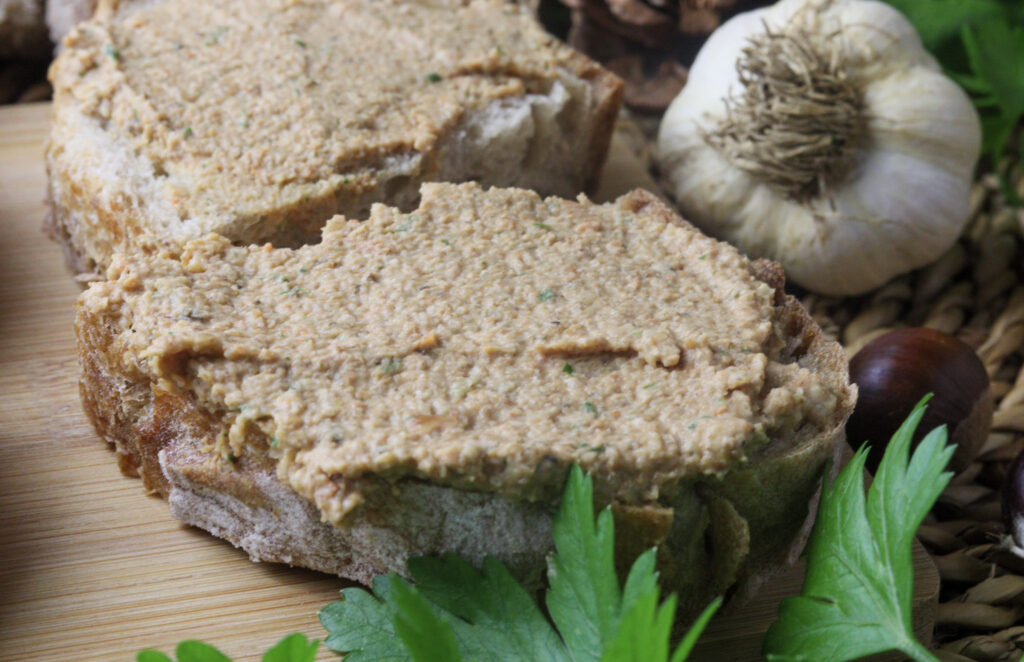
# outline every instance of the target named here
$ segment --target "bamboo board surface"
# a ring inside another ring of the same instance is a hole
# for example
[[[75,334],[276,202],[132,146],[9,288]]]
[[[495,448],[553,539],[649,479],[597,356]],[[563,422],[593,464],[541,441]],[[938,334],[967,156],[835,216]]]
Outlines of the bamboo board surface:
[[[181,639],[199,639],[212,643],[237,662],[254,662],[280,637],[295,630],[321,640],[325,635],[315,615],[345,584],[339,579],[304,570],[249,562],[246,555],[224,542],[172,520],[163,501],[143,494],[141,482],[119,474],[114,455],[95,435],[79,408],[72,322],[74,301],[79,291],[64,268],[59,248],[41,234],[45,180],[41,158],[49,107],[41,104],[0,108],[0,536],[0,659],[11,662],[53,660],[127,662],[142,648],[155,648],[169,653]],[[770,582],[753,602],[735,614],[718,617],[703,639],[697,660],[746,662],[758,659],[761,637],[774,617],[779,599],[799,592],[802,573],[797,567]],[[919,632],[930,636],[939,581],[933,564],[918,545],[915,555]],[[318,660],[336,660],[338,656],[322,648]]]

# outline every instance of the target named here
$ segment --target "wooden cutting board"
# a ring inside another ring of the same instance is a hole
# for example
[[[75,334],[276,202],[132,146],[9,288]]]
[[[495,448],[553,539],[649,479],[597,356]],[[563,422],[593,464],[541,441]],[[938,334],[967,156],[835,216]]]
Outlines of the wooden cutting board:
[[[283,635],[297,631],[322,640],[324,633],[315,615],[345,585],[341,580],[309,571],[249,562],[246,555],[224,542],[172,520],[163,501],[144,495],[139,481],[121,476],[113,455],[90,428],[78,405],[72,307],[79,290],[65,271],[59,249],[40,233],[45,183],[41,150],[47,127],[48,104],[0,108],[0,536],[0,659],[10,662],[52,660],[128,662],[144,647],[170,652],[178,641],[191,638],[212,642],[237,662],[254,662]],[[748,662],[758,659],[761,636],[774,618],[779,599],[799,592],[802,572],[796,567],[767,585],[755,601],[738,613],[717,618],[703,639],[699,660]],[[920,547],[915,551],[919,636],[930,637],[938,588],[937,572]],[[337,656],[323,648],[318,660],[337,660]]]

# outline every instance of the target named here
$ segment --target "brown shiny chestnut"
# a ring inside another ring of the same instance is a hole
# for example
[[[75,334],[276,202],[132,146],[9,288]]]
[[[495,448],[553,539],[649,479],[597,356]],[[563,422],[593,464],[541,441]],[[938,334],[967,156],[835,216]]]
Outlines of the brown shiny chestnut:
[[[989,434],[994,405],[988,374],[975,351],[965,343],[942,332],[925,328],[909,328],[894,331],[878,337],[863,347],[850,361],[850,380],[857,384],[859,392],[857,406],[846,427],[847,440],[855,448],[868,441],[872,448],[867,464],[874,469],[878,465],[889,439],[921,399],[930,392],[933,396],[915,436],[915,443],[937,426],[946,424],[951,442],[958,445],[950,465],[954,470],[964,469],[975,456]]]

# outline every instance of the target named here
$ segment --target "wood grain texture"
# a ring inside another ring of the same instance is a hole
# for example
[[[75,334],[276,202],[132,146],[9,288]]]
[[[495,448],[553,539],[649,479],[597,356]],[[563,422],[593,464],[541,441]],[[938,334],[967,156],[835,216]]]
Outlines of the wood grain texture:
[[[317,639],[325,636],[315,614],[346,585],[342,580],[304,570],[249,562],[246,555],[224,542],[172,520],[163,501],[144,495],[140,481],[120,476],[114,456],[90,428],[79,408],[72,318],[78,289],[64,269],[60,250],[42,235],[44,183],[42,144],[47,130],[47,104],[0,108],[0,533],[0,659],[7,661],[72,660],[79,662],[124,662],[146,647],[170,652],[178,641],[191,637],[211,642],[238,662],[254,662],[283,635],[297,630]],[[755,601],[735,614],[719,617],[703,639],[698,660],[747,662],[758,659],[761,636],[774,617],[779,598],[798,592],[802,574],[797,567],[767,585]],[[930,634],[938,585],[937,572],[919,546],[916,555],[920,632]],[[318,660],[337,660],[337,655],[322,649]]]

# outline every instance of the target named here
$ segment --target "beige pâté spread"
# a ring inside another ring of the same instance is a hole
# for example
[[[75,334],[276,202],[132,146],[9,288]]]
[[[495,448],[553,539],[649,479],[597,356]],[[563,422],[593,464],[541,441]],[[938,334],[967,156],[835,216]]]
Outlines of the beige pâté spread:
[[[96,19],[72,33],[66,49],[75,55],[62,57],[51,73],[55,85],[74,95],[80,112],[100,119],[105,129],[153,167],[159,195],[180,219],[212,228],[222,217],[265,213],[331,195],[346,196],[376,187],[379,173],[390,169],[390,160],[428,151],[454,129],[465,113],[496,100],[549,90],[554,71],[563,68],[584,77],[601,70],[546,34],[527,11],[501,0],[437,0],[416,2],[389,0],[212,0],[203,2],[123,3],[109,20]]]
[[[120,310],[116,348],[133,371],[142,370],[158,388],[187,394],[226,421],[222,438],[208,440],[225,458],[260,451],[277,458],[279,478],[318,505],[326,519],[340,524],[373,486],[408,477],[528,499],[558,492],[569,462],[594,473],[613,499],[626,503],[653,502],[662,490],[687,477],[724,473],[769,442],[786,447],[799,425],[827,426],[838,399],[814,371],[778,359],[783,343],[770,286],[753,277],[748,261],[732,248],[700,234],[647,194],[634,193],[606,206],[539,197],[532,192],[434,184],[423,187],[422,205],[410,214],[377,204],[365,223],[335,218],[325,228],[322,243],[297,249],[241,248],[213,235],[189,244],[182,256],[118,257],[109,270],[110,282],[93,284],[80,303],[95,310]]]

